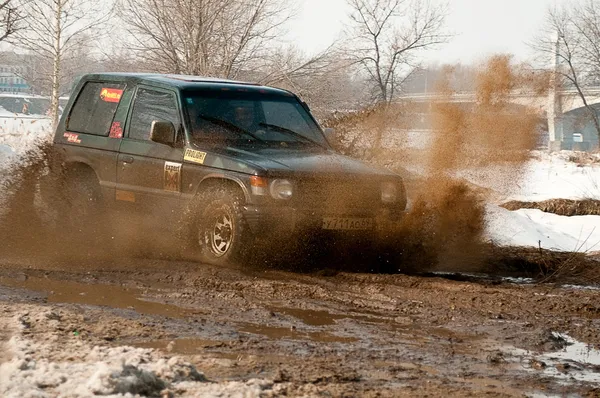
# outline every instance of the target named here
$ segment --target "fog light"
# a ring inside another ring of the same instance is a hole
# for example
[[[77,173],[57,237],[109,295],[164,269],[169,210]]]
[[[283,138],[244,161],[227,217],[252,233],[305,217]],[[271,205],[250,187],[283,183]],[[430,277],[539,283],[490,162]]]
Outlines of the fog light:
[[[293,194],[293,187],[292,183],[288,180],[282,179],[276,179],[271,183],[270,188],[270,192],[271,196],[275,199],[290,199]]]
[[[381,199],[383,203],[393,203],[397,201],[398,199],[398,189],[396,184],[391,182],[384,182],[381,186]]]

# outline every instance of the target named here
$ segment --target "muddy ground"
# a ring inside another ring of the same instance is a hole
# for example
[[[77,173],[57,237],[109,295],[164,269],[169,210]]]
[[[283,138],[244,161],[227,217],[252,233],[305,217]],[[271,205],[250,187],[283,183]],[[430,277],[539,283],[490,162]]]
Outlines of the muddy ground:
[[[541,285],[522,280],[456,275],[385,275],[320,271],[311,273],[214,267],[187,262],[144,258],[56,260],[3,256],[0,265],[0,346],[0,372],[0,391],[19,396],[7,377],[32,382],[31,386],[42,396],[69,395],[69,381],[78,372],[64,366],[87,362],[102,349],[105,361],[111,347],[129,346],[153,349],[141,363],[176,357],[204,374],[175,385],[167,376],[155,389],[89,390],[95,393],[136,392],[142,395],[175,396],[214,395],[284,396],[600,396],[600,357],[594,347],[600,343],[600,306],[598,290],[573,286]],[[57,381],[34,381],[24,373],[36,365],[64,371]],[[194,390],[193,384],[202,385],[205,390]],[[235,384],[244,390],[226,390]]]

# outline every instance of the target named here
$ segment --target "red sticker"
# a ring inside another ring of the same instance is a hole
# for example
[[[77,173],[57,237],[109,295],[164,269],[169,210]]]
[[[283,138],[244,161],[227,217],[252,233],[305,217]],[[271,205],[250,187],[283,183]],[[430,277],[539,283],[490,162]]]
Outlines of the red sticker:
[[[79,138],[78,134],[73,133],[65,132],[63,136],[63,137],[67,139],[68,142],[75,143],[81,143],[81,141]]]
[[[120,122],[113,122],[112,126],[111,127],[109,137],[112,138],[122,138],[123,136],[123,131]]]
[[[101,91],[100,96],[101,99],[106,102],[112,102],[116,103],[120,102],[121,97],[123,92],[123,90],[119,89],[103,88]]]

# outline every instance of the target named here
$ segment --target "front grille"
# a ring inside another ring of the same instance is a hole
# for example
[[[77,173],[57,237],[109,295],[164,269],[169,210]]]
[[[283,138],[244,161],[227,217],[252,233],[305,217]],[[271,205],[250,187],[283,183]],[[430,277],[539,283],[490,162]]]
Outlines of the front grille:
[[[364,209],[373,209],[379,207],[381,203],[379,185],[372,182],[356,180],[348,181],[322,180],[307,180],[301,181],[297,184],[297,193],[293,195],[295,203],[298,207],[322,210],[327,213],[340,214],[346,213],[353,210]]]

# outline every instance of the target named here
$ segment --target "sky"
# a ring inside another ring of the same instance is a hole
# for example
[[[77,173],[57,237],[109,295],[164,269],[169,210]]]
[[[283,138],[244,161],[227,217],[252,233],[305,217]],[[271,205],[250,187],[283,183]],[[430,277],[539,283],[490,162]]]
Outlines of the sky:
[[[456,35],[449,43],[424,55],[427,63],[468,63],[477,62],[492,54],[500,52],[514,54],[517,60],[527,60],[533,55],[527,44],[543,26],[546,12],[548,8],[568,3],[570,0],[449,0],[450,11],[447,21],[447,28]],[[348,12],[345,0],[301,0],[298,15],[290,26],[290,37],[300,49],[309,54],[325,48],[341,34]]]

